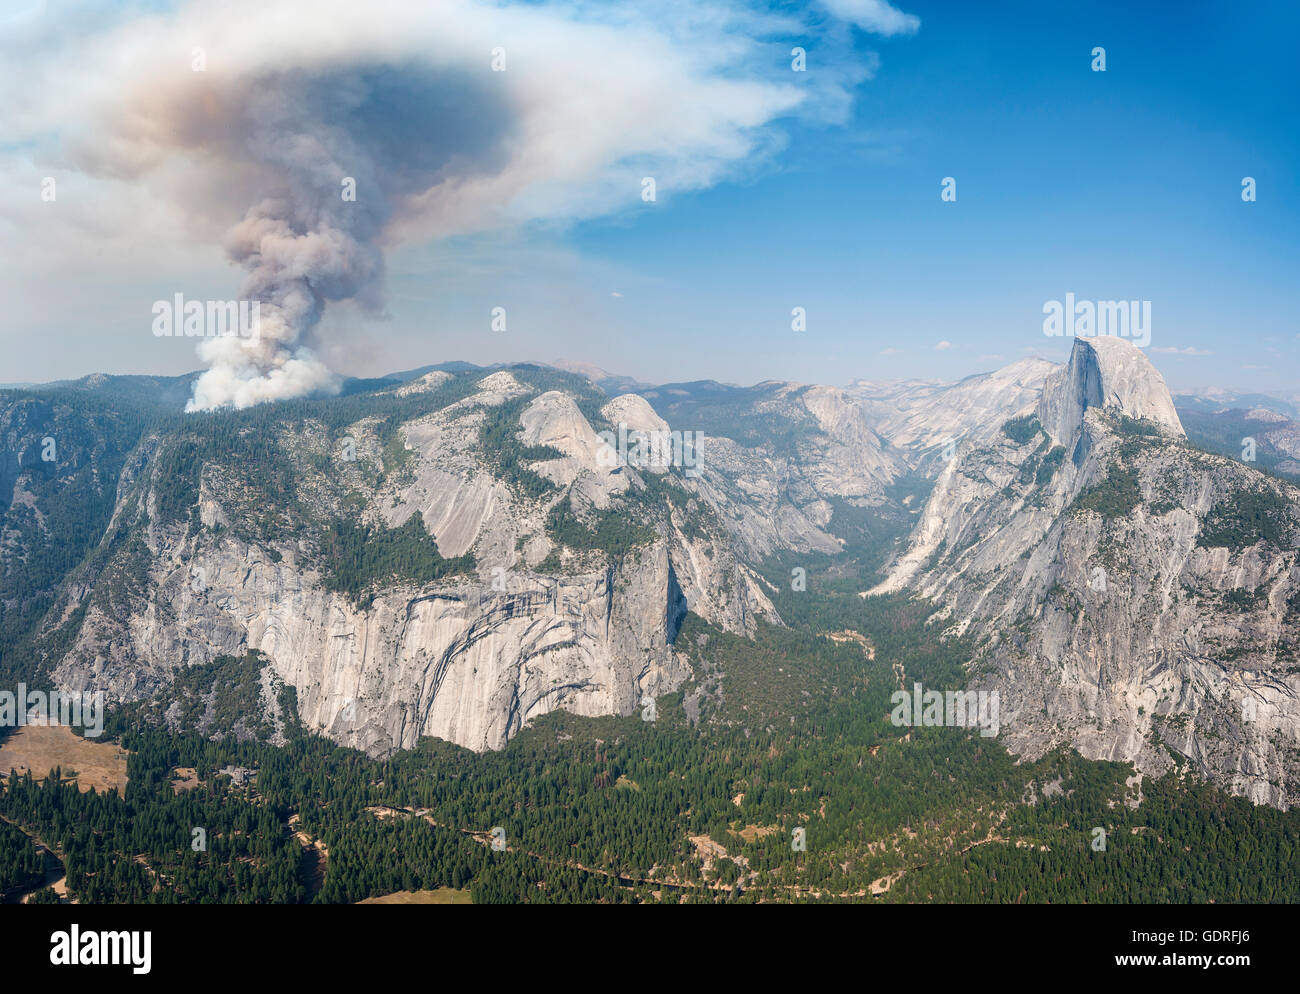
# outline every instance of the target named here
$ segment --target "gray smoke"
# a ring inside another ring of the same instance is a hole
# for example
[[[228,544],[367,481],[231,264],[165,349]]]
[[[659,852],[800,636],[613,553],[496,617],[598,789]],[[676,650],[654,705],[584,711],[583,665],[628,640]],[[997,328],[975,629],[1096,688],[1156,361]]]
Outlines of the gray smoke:
[[[510,119],[501,103],[461,78],[416,67],[377,66],[315,72],[278,72],[244,80],[224,89],[204,88],[179,108],[182,142],[196,143],[203,154],[217,156],[263,194],[224,238],[229,257],[249,272],[239,296],[261,302],[258,336],[210,338],[200,344],[200,355],[211,366],[197,381],[188,410],[250,405],[333,387],[336,378],[311,351],[311,335],[329,301],[354,300],[371,314],[381,310],[384,266],[380,240],[402,205],[437,185],[503,164],[502,144]]]

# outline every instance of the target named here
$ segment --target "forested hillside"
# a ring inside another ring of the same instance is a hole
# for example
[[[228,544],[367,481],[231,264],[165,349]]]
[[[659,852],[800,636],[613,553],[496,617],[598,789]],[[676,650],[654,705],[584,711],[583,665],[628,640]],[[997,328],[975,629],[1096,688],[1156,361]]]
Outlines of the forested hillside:
[[[896,727],[889,722],[889,695],[905,680],[942,688],[959,684],[964,656],[960,643],[939,644],[924,624],[924,606],[893,598],[866,601],[834,593],[831,578],[816,573],[803,597],[836,626],[833,639],[806,627],[764,630],[754,644],[688,619],[680,638],[696,664],[698,681],[657,701],[652,717],[583,719],[557,713],[537,721],[500,753],[476,754],[433,739],[383,761],[334,746],[286,720],[287,746],[168,732],[143,709],[116,712],[108,731],[131,752],[125,799],[10,776],[0,803],[0,814],[55,846],[69,869],[68,889],[85,901],[354,901],[395,891],[469,887],[476,902],[663,901],[1287,901],[1300,893],[1300,815],[1256,807],[1179,775],[1139,782],[1128,765],[1088,762],[1064,751],[1021,765],[993,740],[959,727]],[[242,786],[218,771],[230,765],[256,773]],[[196,827],[206,832],[206,852],[191,847]],[[492,849],[493,829],[506,848]]]

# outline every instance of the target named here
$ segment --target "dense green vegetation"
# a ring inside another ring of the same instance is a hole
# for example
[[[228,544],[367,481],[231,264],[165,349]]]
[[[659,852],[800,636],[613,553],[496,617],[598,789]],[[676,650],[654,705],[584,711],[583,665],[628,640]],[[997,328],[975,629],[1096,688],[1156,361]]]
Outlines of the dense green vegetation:
[[[261,705],[263,671],[268,662],[259,652],[253,650],[240,657],[221,656],[208,663],[184,667],[176,673],[170,686],[143,705],[142,709],[158,724],[167,716],[178,728],[199,730],[208,737],[241,734],[266,740],[273,731]]]
[[[717,631],[690,615],[677,640],[694,664],[697,680],[658,701],[657,717],[583,719],[557,712],[535,721],[501,752],[480,755],[432,739],[381,761],[308,735],[290,721],[288,745],[170,733],[139,709],[114,712],[105,731],[131,751],[124,799],[9,777],[0,811],[53,845],[69,867],[68,887],[86,901],[353,901],[390,892],[444,886],[469,887],[476,902],[866,900],[874,881],[893,882],[878,901],[1293,901],[1300,893],[1300,814],[1261,809],[1175,775],[1144,783],[1138,808],[1129,765],[1087,762],[1066,751],[1019,764],[996,741],[960,727],[894,727],[889,698],[901,682],[948,689],[964,685],[969,646],[934,638],[925,604],[896,597],[863,600],[841,590],[852,581],[819,570],[802,592],[786,585],[774,597],[793,629],[763,628],[754,641]],[[253,785],[239,789],[214,772],[229,763],[257,770]],[[199,784],[176,793],[176,769],[196,769]],[[322,843],[323,867],[293,833]],[[195,827],[207,828],[207,853],[191,848]],[[505,852],[488,846],[493,827],[504,832]],[[806,851],[792,845],[795,828],[805,829]],[[1098,827],[1107,834],[1106,851],[1092,848]]]
[[[1120,436],[1131,439],[1159,439],[1161,435],[1161,430],[1158,423],[1145,419],[1134,418],[1119,412],[1107,412],[1111,414],[1115,429]]]
[[[373,600],[373,588],[399,582],[425,584],[444,577],[469,572],[476,564],[472,554],[447,559],[439,553],[436,541],[425,528],[421,514],[417,511],[397,528],[359,524],[348,518],[337,518],[325,532],[321,541],[321,554],[330,567],[323,581],[327,589],[344,592],[355,601],[366,604]]]
[[[853,564],[856,569],[869,575],[882,565],[914,524],[914,515],[908,511],[887,507],[860,507],[842,498],[830,498],[832,514],[825,530],[843,542],[842,552],[836,558]],[[918,510],[924,503],[923,496],[914,501],[911,507]]]
[[[56,588],[69,571],[78,565],[103,540],[114,507],[117,477],[146,428],[150,413],[131,403],[118,404],[110,408],[94,398],[71,390],[55,390],[39,395],[0,390],[0,552],[0,677],[32,676],[27,640],[53,602]],[[13,502],[16,480],[24,478],[23,490],[34,500]]]
[[[521,413],[535,397],[531,394],[485,409],[479,440],[481,451],[493,461],[493,474],[527,497],[538,497],[555,489],[553,483],[528,467],[528,463],[563,458],[563,453],[549,446],[526,446],[519,439]]]
[[[62,858],[68,873],[68,886],[85,902],[102,903],[187,900],[202,903],[303,900],[307,892],[299,877],[300,849],[268,806],[249,803],[228,789],[228,779],[212,778],[204,788],[174,793],[162,759],[176,757],[180,766],[201,755],[203,743],[196,735],[177,741],[174,749],[127,736],[124,743],[142,751],[131,756],[126,800],[115,794],[80,793],[74,783],[60,783],[56,776],[38,784],[29,773],[21,777],[10,773],[0,805],[0,814],[31,829]],[[205,830],[207,852],[194,851],[194,828]]]
[[[1224,604],[1240,611],[1248,611],[1253,610],[1266,600],[1267,594],[1264,589],[1248,590],[1241,588],[1237,588],[1228,591],[1224,596]]]
[[[5,821],[0,821],[0,897],[29,888],[45,879],[45,860],[40,852],[24,832]]]
[[[1106,519],[1122,517],[1131,514],[1142,502],[1141,488],[1136,470],[1113,462],[1108,468],[1105,477],[1093,486],[1077,495],[1071,507],[1076,510],[1093,510]]]
[[[572,509],[570,500],[566,498],[559,501],[548,513],[546,527],[549,536],[556,544],[576,550],[601,550],[618,560],[634,548],[655,540],[655,531],[625,507],[615,506],[604,510],[588,509],[588,524],[579,519]]]
[[[1135,810],[1115,801],[1123,769],[1116,764],[1089,762],[1072,755],[1056,759],[1069,792],[1047,803],[1014,806],[997,833],[1025,844],[981,844],[963,853],[952,853],[903,875],[889,899],[905,901],[1100,903],[1294,903],[1300,896],[1293,866],[1300,853],[1300,827],[1294,814],[1256,806],[1199,784],[1180,784],[1171,776],[1144,783],[1141,806]],[[1098,828],[1104,832],[1105,850],[1094,849]]]
[[[1053,447],[1042,457],[1042,461],[1038,464],[1035,475],[1035,483],[1040,486],[1044,485],[1051,480],[1064,461],[1065,451],[1064,447],[1058,445]]]
[[[1036,415],[1023,415],[1009,420],[1002,425],[1002,430],[1005,435],[1018,445],[1024,445],[1033,440],[1042,430],[1040,423]]]
[[[1198,538],[1198,545],[1208,547],[1225,546],[1236,552],[1262,541],[1268,542],[1281,549],[1293,548],[1291,513],[1288,503],[1270,489],[1262,488],[1254,489],[1242,487],[1214,505]]]
[[[1043,432],[1041,439],[1033,452],[1028,455],[1021,464],[1018,476],[1021,484],[1035,483],[1041,485],[1049,480],[1064,458],[1064,448],[1059,446],[1048,452],[1052,440]]]

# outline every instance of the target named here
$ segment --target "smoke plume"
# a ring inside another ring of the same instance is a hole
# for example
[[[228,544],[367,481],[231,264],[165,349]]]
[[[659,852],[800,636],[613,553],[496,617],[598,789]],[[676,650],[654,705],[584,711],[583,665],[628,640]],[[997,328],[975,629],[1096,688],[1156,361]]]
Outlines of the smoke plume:
[[[412,212],[412,199],[436,187],[503,166],[510,116],[499,97],[458,77],[415,66],[366,66],[314,71],[281,71],[250,77],[226,88],[209,85],[184,104],[176,135],[197,142],[195,152],[218,155],[250,176],[253,188],[265,193],[224,236],[229,258],[248,272],[239,297],[262,302],[259,333],[254,337],[211,337],[200,344],[200,356],[211,366],[196,383],[190,411],[230,405],[237,407],[333,388],[336,378],[310,350],[310,337],[328,302],[351,300],[373,315],[381,311],[384,264],[380,243],[395,215]]]
[[[162,14],[123,13],[119,19],[50,20],[31,37],[0,44],[0,55],[13,58],[0,81],[22,81],[23,98],[0,110],[0,126],[76,169],[92,187],[125,184],[181,211],[184,226],[199,238],[221,239],[229,259],[246,272],[238,297],[260,302],[260,333],[254,338],[209,338],[199,344],[207,369],[197,382],[188,410],[239,407],[336,388],[336,377],[313,352],[314,332],[328,306],[347,300],[365,316],[382,316],[385,250],[398,243],[508,229],[535,222],[558,223],[639,207],[643,176],[654,176],[662,197],[708,186],[781,144],[772,122],[795,111],[823,121],[847,108],[855,71],[790,72],[788,39],[816,29],[789,16],[715,0],[641,6],[631,2],[495,4],[484,1],[321,0],[311,5],[273,0],[196,1]]]

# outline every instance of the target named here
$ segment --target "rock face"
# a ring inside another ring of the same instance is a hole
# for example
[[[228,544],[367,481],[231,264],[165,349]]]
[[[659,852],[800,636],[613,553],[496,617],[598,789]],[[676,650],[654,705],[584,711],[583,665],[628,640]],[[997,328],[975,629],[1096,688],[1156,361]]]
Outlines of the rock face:
[[[1030,357],[989,373],[973,375],[953,384],[927,382],[879,383],[857,381],[847,390],[880,434],[891,445],[902,451],[911,464],[936,473],[941,463],[932,456],[952,443],[990,441],[1007,419],[1032,410],[1039,401],[1047,376],[1061,367],[1045,360]]]
[[[412,394],[428,392],[436,389],[452,379],[452,375],[444,371],[435,370],[406,383],[395,389],[396,396],[408,396]]]
[[[984,445],[963,448],[941,474],[911,541],[884,582],[869,593],[909,588],[943,606],[934,623],[973,642],[972,685],[1000,692],[1002,735],[1010,748],[1033,758],[1063,743],[1092,759],[1133,760],[1142,772],[1161,773],[1177,760],[1252,800],[1287,807],[1300,798],[1300,772],[1295,759],[1300,716],[1300,635],[1299,490],[1239,463],[1190,448],[1161,378],[1133,345],[1119,339],[1077,340],[1069,366],[1048,379],[1035,421]]]
[[[616,397],[602,407],[601,413],[610,424],[616,427],[621,424],[630,432],[669,432],[670,428],[667,422],[657,414],[644,398],[635,394],[624,394]]]
[[[551,447],[561,452],[561,458],[541,461],[534,466],[535,470],[554,483],[563,486],[579,484],[582,496],[598,508],[608,507],[610,495],[626,491],[630,476],[604,457],[606,447],[570,396],[558,391],[548,391],[532,401],[522,413],[520,439],[525,445]]]
[[[1247,413],[1247,420],[1256,427],[1251,437],[1258,435],[1259,441],[1265,443],[1286,457],[1276,465],[1279,471],[1295,476],[1300,476],[1300,423],[1271,411],[1256,407]]]
[[[825,386],[812,386],[800,393],[801,404],[814,416],[819,432],[811,434],[802,444],[800,463],[805,466],[808,479],[818,492],[827,496],[868,498],[880,493],[882,488],[900,474],[901,467],[897,458],[887,453],[880,437],[869,425],[860,407],[842,390]]]
[[[97,612],[88,618],[79,643],[55,672],[61,686],[105,689],[115,698],[131,699],[164,685],[171,667],[259,649],[270,659],[277,675],[296,688],[301,720],[336,740],[381,755],[430,734],[478,750],[499,748],[531,718],[558,708],[585,715],[631,714],[644,696],[670,692],[689,675],[668,645],[684,612],[666,544],[652,547],[617,571],[555,580],[531,577],[510,578],[504,591],[476,581],[425,589],[389,589],[363,610],[343,596],[323,590],[315,573],[288,557],[274,563],[260,550],[228,539],[212,547],[191,549],[185,565],[158,576],[158,603],[120,624]],[[205,578],[205,588],[196,592],[189,579],[196,570]]]
[[[86,612],[51,672],[60,687],[106,690],[113,699],[134,700],[164,687],[175,668],[260,649],[283,682],[295,687],[302,721],[338,741],[380,755],[433,735],[477,750],[501,748],[530,718],[560,708],[583,715],[632,714],[645,697],[673,691],[690,673],[671,647],[688,608],[725,630],[749,631],[761,616],[777,620],[754,575],[733,557],[724,531],[698,525],[683,533],[688,504],[703,499],[694,480],[676,479],[679,510],[625,505],[646,483],[633,469],[598,459],[602,442],[569,393],[532,389],[504,370],[483,378],[469,396],[401,425],[402,469],[386,473],[372,419],[347,427],[356,461],[331,460],[333,443],[319,425],[284,430],[275,440],[284,460],[296,465],[299,500],[317,518],[350,513],[394,529],[418,512],[444,557],[475,556],[475,572],[426,585],[383,583],[363,602],[328,588],[308,530],[296,541],[256,539],[243,527],[259,500],[245,466],[215,458],[202,467],[197,506],[200,529],[165,520],[155,495],[167,482],[156,460],[122,477],[114,526],[140,536],[97,572],[66,586],[46,640],[61,638],[59,621]],[[562,546],[548,534],[547,516],[561,502],[582,514],[639,515],[657,524],[647,540],[617,558]],[[510,429],[537,476],[553,487],[534,497],[507,483],[479,439],[485,421],[513,402],[523,403]],[[645,418],[649,406],[638,398],[613,402],[615,410]],[[445,385],[444,377],[425,378],[417,395]],[[138,594],[123,590],[126,576],[136,576]],[[540,569],[548,555],[562,565]]]
[[[1073,439],[1087,410],[1094,407],[1109,407],[1132,418],[1149,420],[1183,434],[1183,429],[1167,387],[1141,350],[1125,339],[1107,336],[1077,339],[1069,363],[1046,378],[1038,408],[1039,421],[1052,437],[1062,444]]]
[[[887,487],[910,468],[904,456],[890,447],[870,425],[859,403],[839,388],[769,381],[745,389],[707,381],[697,383],[662,386],[642,393],[657,416],[671,422],[673,429],[704,432],[704,473],[694,482],[701,501],[717,515],[737,556],[753,564],[778,551],[840,553],[843,544],[827,529],[837,505],[858,511],[888,504]]]

